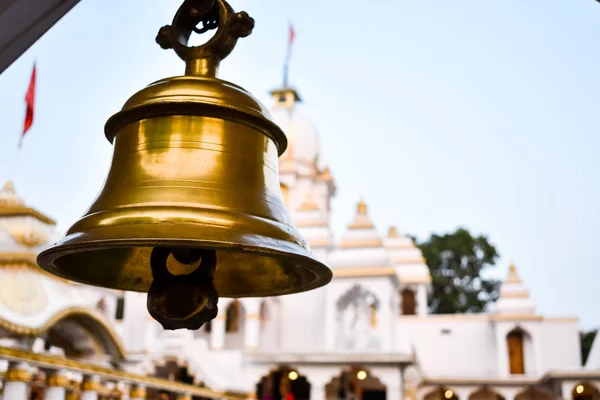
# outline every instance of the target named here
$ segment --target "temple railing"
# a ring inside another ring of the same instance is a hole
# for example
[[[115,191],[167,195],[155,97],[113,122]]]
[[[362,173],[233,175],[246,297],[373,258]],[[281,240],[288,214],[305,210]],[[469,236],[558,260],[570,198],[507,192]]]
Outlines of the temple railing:
[[[7,362],[7,367],[1,375],[2,381],[2,400],[119,400],[123,399],[138,400],[146,399],[167,400],[189,400],[193,398],[224,400],[238,400],[247,399],[245,395],[217,392],[209,389],[154,377],[143,376],[90,364],[84,362],[51,355],[31,352],[15,348],[0,347],[0,360]]]

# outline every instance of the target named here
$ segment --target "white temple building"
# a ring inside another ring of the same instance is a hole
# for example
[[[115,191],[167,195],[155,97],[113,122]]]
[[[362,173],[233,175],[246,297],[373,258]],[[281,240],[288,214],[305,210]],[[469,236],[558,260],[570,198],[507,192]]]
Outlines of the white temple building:
[[[92,365],[205,386],[220,392],[242,393],[245,397],[275,400],[292,397],[297,400],[350,399],[462,399],[467,400],[600,399],[600,340],[595,343],[586,367],[581,362],[578,319],[574,317],[550,317],[537,314],[527,288],[512,265],[493,313],[458,315],[430,315],[426,304],[432,281],[423,256],[410,239],[392,227],[383,236],[371,221],[366,202],[360,200],[343,234],[336,239],[330,230],[331,200],[337,189],[330,169],[320,167],[318,133],[298,106],[299,92],[289,88],[273,91],[273,119],[288,135],[289,149],[280,159],[281,191],[297,226],[312,248],[313,253],[333,270],[334,280],[323,288],[299,294],[269,298],[220,299],[218,317],[198,331],[165,331],[146,313],[146,294],[108,290],[71,283],[45,273],[35,265],[36,253],[59,238],[51,219],[26,205],[9,181],[0,192],[0,346],[78,359]],[[6,371],[4,400],[24,400],[25,392],[6,392],[15,375]],[[145,393],[132,391],[130,398],[144,398]],[[4,369],[17,366],[4,362]]]

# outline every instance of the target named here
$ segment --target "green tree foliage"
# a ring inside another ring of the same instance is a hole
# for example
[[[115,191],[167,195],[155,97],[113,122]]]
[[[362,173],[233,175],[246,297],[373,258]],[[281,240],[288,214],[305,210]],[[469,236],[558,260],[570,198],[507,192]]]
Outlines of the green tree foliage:
[[[483,277],[482,273],[488,268],[494,265],[499,255],[496,249],[485,236],[473,236],[465,229],[459,228],[453,233],[445,234],[441,236],[434,234],[427,240],[422,242],[415,241],[416,245],[420,248],[429,268],[432,279],[432,294],[429,301],[430,312],[440,314],[465,313],[473,313],[485,311],[488,305],[496,301],[499,295],[500,281]]]
[[[598,329],[586,332],[580,332],[581,352],[582,365],[586,364],[592,345],[597,333],[597,330]]]

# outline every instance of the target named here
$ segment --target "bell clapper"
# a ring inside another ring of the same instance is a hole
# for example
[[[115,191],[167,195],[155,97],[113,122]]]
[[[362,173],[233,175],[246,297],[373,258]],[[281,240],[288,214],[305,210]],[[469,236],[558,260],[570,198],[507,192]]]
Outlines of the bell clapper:
[[[153,282],[148,293],[147,307],[152,317],[162,324],[164,329],[198,329],[205,323],[215,318],[217,314],[218,295],[213,285],[213,275],[216,265],[216,253],[212,250],[153,248],[151,262]],[[171,25],[163,26],[159,31],[155,41],[164,49],[173,49],[181,59],[186,62],[186,75],[193,76],[216,77],[220,61],[228,56],[235,46],[238,39],[250,35],[254,26],[254,20],[245,12],[236,13],[225,0],[185,0],[177,12]],[[201,34],[216,29],[214,37],[201,46],[187,46],[192,33]]]
[[[216,266],[216,251],[207,249],[177,248],[154,247],[152,251],[150,262],[153,280],[148,292],[147,307],[150,315],[162,325],[164,329],[173,330],[185,328],[192,330],[198,329],[205,323],[215,318],[218,312],[218,295],[213,285],[214,273]]]

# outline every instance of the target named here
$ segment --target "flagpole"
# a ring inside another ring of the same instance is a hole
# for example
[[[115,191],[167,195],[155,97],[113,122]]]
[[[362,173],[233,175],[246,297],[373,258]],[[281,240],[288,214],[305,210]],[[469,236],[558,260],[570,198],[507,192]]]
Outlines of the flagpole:
[[[284,62],[283,69],[283,87],[286,88],[288,87],[289,61],[290,62],[292,50],[292,45],[295,38],[295,32],[293,27],[290,22],[289,27],[289,34],[287,50]]]
[[[288,76],[289,60],[287,56],[283,67],[283,88],[287,88],[288,86]]]

